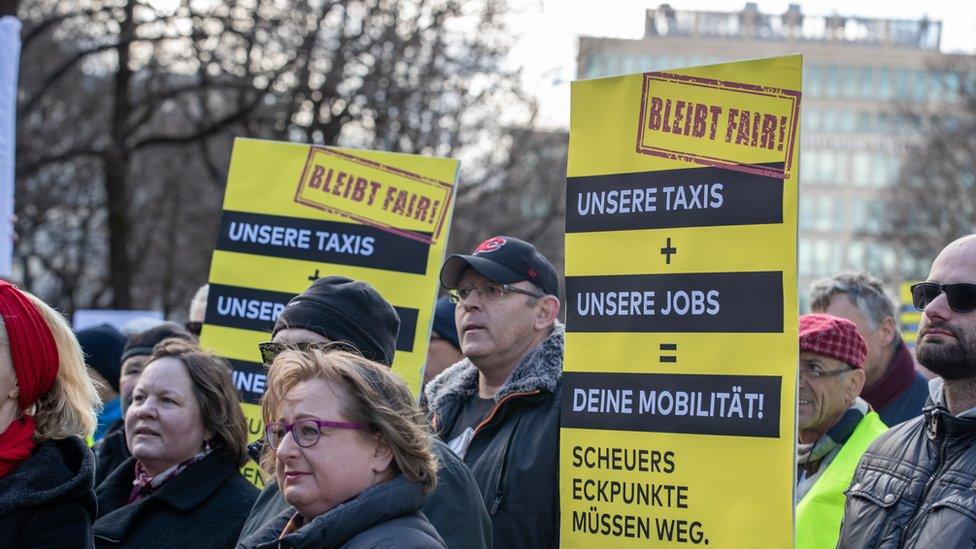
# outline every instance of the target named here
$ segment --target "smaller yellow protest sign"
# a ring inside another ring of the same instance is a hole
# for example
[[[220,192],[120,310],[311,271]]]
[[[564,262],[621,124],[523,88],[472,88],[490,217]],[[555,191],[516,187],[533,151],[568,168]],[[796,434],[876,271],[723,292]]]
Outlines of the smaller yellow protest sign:
[[[899,321],[902,338],[910,349],[914,350],[917,340],[919,322],[921,321],[922,312],[918,311],[914,306],[911,291],[911,286],[916,282],[905,282],[901,285],[899,294],[900,298]]]
[[[458,164],[455,160],[394,153],[322,147],[238,138],[234,146],[216,245],[211,263],[210,290],[201,343],[230,361],[236,386],[241,395],[251,441],[264,434],[259,402],[266,389],[267,375],[257,344],[270,340],[276,320],[289,301],[319,278],[336,275],[370,283],[395,309],[401,321],[392,368],[418,394],[429,341],[440,266],[444,256],[453,203]],[[262,475],[254,463],[247,463],[243,473],[260,487]]]

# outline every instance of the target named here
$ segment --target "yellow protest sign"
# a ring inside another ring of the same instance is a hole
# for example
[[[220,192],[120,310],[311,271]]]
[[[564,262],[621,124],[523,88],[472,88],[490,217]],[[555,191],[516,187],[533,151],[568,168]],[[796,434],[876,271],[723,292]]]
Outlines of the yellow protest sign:
[[[910,349],[914,350],[916,344],[918,332],[918,326],[923,313],[914,308],[913,300],[910,287],[916,282],[903,282],[900,288],[900,304],[899,321],[902,338]]]
[[[560,484],[562,547],[704,546],[730,548],[779,548],[793,546],[798,301],[796,280],[797,176],[801,57],[793,56],[573,82],[567,188],[566,253],[567,328],[561,417]]]
[[[397,309],[401,322],[393,368],[418,394],[427,351],[440,266],[443,259],[452,210],[458,164],[455,160],[393,153],[310,146],[239,138],[234,144],[218,237],[211,265],[209,297],[201,344],[231,361],[235,385],[241,393],[251,441],[262,436],[263,426],[258,403],[265,389],[266,373],[257,345],[268,340],[277,316],[291,298],[305,290],[316,278],[337,275],[368,282]],[[245,475],[260,486],[263,480],[253,462],[244,466]]]

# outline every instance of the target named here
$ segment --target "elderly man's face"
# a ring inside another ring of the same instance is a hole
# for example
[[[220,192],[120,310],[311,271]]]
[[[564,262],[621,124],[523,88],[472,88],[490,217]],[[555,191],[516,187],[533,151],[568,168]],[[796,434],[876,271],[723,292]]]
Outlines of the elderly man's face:
[[[885,321],[881,326],[873,327],[869,319],[849,298],[846,293],[836,293],[830,297],[830,301],[824,313],[849,320],[855,324],[858,332],[865,341],[867,348],[867,355],[865,360],[864,369],[868,386],[880,380],[887,366],[885,350],[891,346],[895,336],[894,332],[896,324],[893,319]]]
[[[926,306],[919,327],[919,336],[916,346],[916,354],[920,363],[931,371],[947,380],[971,379],[976,378],[976,311],[961,314],[950,309],[944,293],[939,295]],[[956,283],[976,283],[976,239],[969,239],[949,246],[935,259],[927,281],[945,284]]]
[[[853,369],[842,361],[806,351],[801,351],[799,362],[800,374],[798,392],[798,426],[800,443],[810,443],[816,441],[834,425],[851,405],[863,386],[864,378],[863,370]]]

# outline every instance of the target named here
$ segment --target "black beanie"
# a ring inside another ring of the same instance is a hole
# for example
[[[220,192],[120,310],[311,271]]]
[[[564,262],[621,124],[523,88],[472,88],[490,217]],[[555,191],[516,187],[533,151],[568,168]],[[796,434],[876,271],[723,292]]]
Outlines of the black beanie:
[[[390,366],[393,361],[400,324],[400,319],[394,308],[373,288],[367,283],[337,276],[318,278],[304,293],[293,298],[279,314],[274,328],[273,335],[286,328],[301,328],[309,330],[335,341],[352,344],[365,358]]]
[[[131,335],[126,343],[124,351],[122,355],[122,362],[131,357],[136,356],[147,356],[151,355],[155,345],[168,338],[177,338],[196,343],[197,339],[182,326],[174,322],[167,321],[148,330]]]
[[[100,374],[111,385],[115,392],[119,392],[119,385],[121,358],[126,341],[126,337],[110,324],[102,324],[94,327],[80,330],[76,334],[79,343],[84,353],[86,364]]]

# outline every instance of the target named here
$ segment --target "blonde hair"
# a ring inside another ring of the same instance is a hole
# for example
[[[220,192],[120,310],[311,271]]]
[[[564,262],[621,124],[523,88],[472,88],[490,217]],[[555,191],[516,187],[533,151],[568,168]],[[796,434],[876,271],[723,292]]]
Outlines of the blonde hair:
[[[405,383],[385,366],[367,359],[357,354],[339,350],[310,349],[306,351],[287,350],[279,354],[269,370],[267,389],[261,401],[262,414],[265,425],[274,421],[286,394],[301,382],[320,379],[340,384],[347,390],[348,397],[341,400],[341,412],[348,421],[366,424],[369,431],[377,433],[391,449],[396,469],[408,480],[422,485],[424,493],[430,493],[436,485],[437,462],[431,450],[431,438],[423,412],[418,407]],[[262,465],[270,474],[276,458],[275,451],[271,449],[263,456]]]
[[[63,316],[32,294],[20,290],[38,310],[53,335],[59,358],[58,373],[50,390],[39,397],[35,403],[33,415],[36,425],[33,439],[39,443],[49,439],[62,439],[73,435],[84,439],[92,435],[97,427],[97,411],[101,409],[101,403],[96,386],[88,374],[82,350],[71,328]],[[9,340],[5,326],[0,321],[0,347],[9,354]]]

